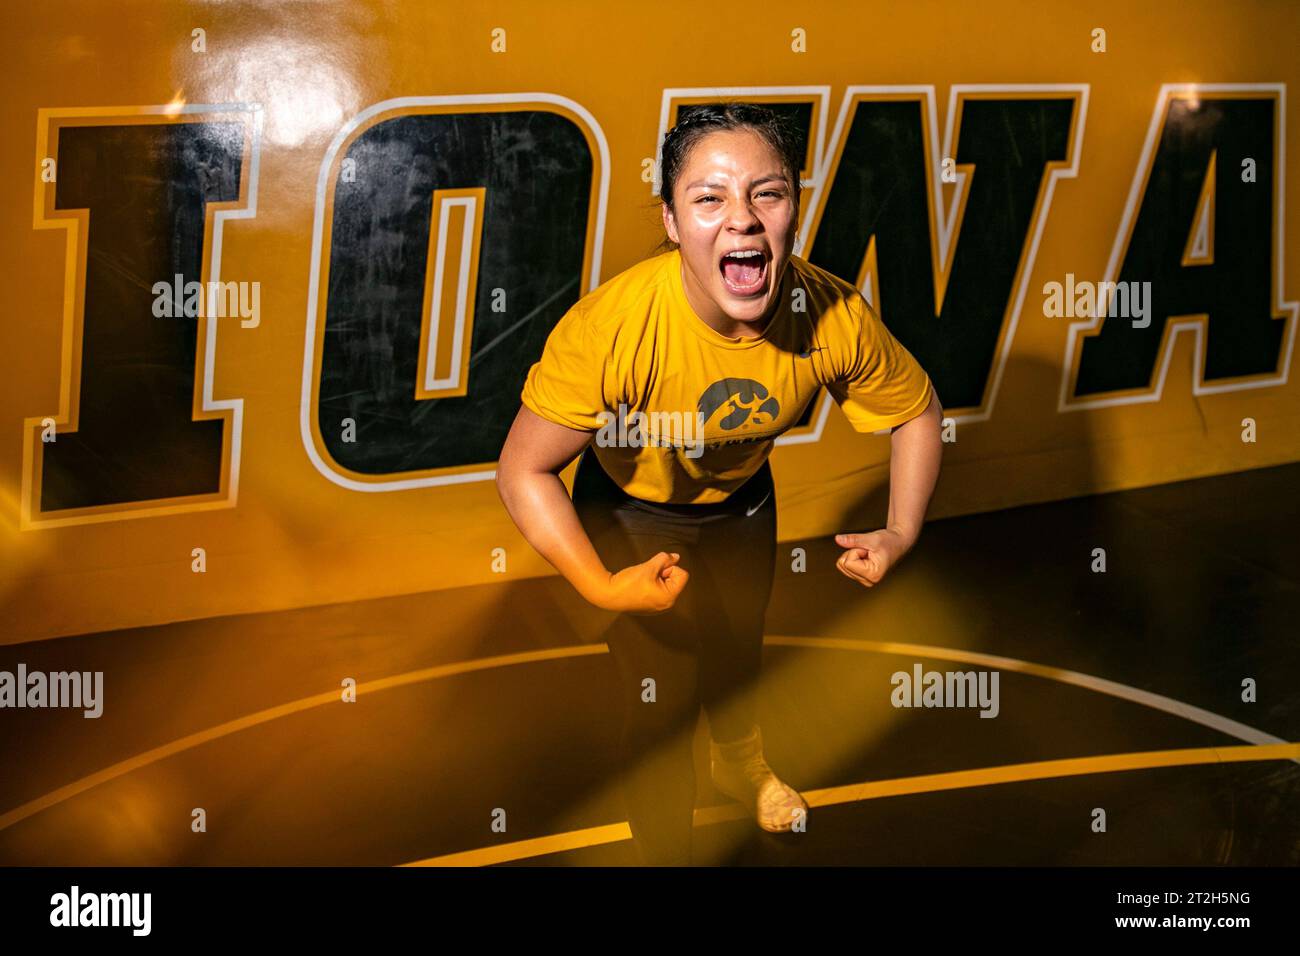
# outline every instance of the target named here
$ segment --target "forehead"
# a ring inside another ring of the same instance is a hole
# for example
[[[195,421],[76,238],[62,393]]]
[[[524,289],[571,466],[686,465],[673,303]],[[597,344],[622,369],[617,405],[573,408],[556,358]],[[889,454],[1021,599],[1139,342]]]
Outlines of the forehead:
[[[692,145],[683,165],[683,172],[692,175],[716,171],[721,172],[733,171],[758,175],[774,172],[780,173],[782,169],[781,157],[764,138],[751,129],[743,128],[728,130],[715,130],[703,136]]]

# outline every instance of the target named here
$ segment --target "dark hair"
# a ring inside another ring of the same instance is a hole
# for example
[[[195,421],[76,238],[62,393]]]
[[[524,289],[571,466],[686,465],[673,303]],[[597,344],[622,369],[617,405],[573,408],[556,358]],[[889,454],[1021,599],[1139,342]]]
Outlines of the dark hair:
[[[799,175],[804,159],[799,133],[782,115],[762,105],[733,101],[692,106],[663,139],[659,169],[660,205],[673,206],[673,192],[676,182],[693,146],[709,133],[726,130],[747,129],[762,137],[781,159],[783,170],[790,182],[797,216],[799,197]],[[676,248],[678,244],[666,237],[656,252]]]

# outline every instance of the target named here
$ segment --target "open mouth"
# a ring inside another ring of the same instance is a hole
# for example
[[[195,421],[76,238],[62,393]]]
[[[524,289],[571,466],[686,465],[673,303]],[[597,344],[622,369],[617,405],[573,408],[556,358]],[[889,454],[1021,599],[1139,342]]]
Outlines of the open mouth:
[[[768,264],[768,256],[760,250],[747,250],[740,252],[728,253],[721,258],[719,266],[725,287],[735,296],[746,297],[757,295],[765,289]]]

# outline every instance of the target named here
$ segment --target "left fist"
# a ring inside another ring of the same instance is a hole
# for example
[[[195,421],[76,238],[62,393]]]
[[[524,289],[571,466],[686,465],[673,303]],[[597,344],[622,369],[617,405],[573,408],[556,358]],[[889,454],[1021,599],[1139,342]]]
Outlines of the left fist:
[[[882,579],[888,571],[910,548],[912,543],[899,532],[888,529],[881,529],[870,533],[850,534],[836,534],[835,542],[846,549],[836,562],[837,568],[847,577],[871,588]]]

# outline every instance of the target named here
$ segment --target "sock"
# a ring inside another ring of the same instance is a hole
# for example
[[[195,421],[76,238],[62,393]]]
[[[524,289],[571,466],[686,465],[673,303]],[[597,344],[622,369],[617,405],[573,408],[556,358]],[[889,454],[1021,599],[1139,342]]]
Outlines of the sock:
[[[711,741],[711,766],[713,782],[720,791],[747,806],[753,812],[760,827],[770,832],[784,832],[792,829],[793,811],[798,808],[809,809],[800,794],[778,778],[763,758],[761,731],[756,724],[747,736],[737,741],[721,744]]]

